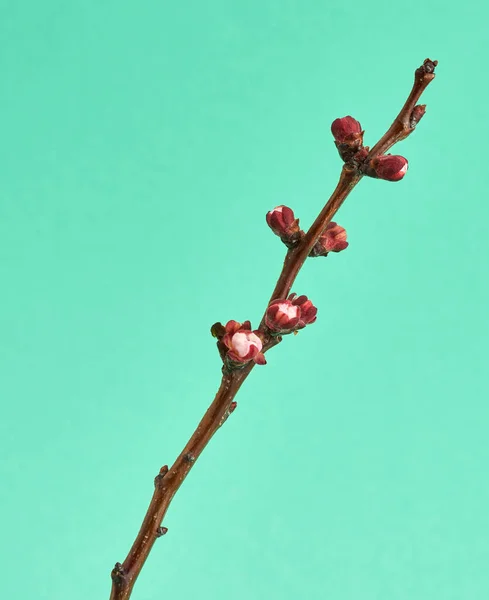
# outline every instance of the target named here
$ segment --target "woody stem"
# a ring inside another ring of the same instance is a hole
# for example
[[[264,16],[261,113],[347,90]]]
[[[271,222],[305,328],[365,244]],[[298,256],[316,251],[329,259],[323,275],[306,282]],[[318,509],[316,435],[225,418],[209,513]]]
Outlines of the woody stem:
[[[217,394],[175,462],[169,469],[163,468],[155,479],[155,488],[139,532],[128,554],[123,563],[117,563],[112,572],[112,586],[110,600],[128,600],[131,596],[134,585],[157,539],[162,533],[160,526],[174,496],[207,444],[229,415],[231,404],[241,386],[254,367],[254,363],[250,362],[240,369],[224,373]],[[321,235],[351,191],[363,176],[353,165],[344,165],[338,183],[330,198],[298,245],[287,252],[281,273],[271,297],[272,300],[286,298],[298,274],[309,254]],[[414,85],[403,107],[391,126],[369,153],[368,160],[383,154],[394,144],[412,132],[411,119],[412,112],[423,91],[433,78],[436,61],[427,61],[416,71]],[[281,338],[274,338],[266,334],[262,321],[260,328],[264,333],[265,338],[263,349],[264,353],[278,343]]]

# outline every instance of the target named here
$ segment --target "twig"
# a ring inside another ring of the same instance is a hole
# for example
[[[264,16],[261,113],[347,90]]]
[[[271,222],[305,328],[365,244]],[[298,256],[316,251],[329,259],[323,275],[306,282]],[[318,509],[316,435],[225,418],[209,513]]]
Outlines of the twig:
[[[124,562],[116,564],[112,572],[111,600],[126,600],[130,597],[137,578],[156,540],[168,531],[161,524],[172,499],[207,444],[236,406],[234,399],[240,387],[255,365],[252,359],[239,364],[229,359],[231,350],[225,344],[228,328],[216,323],[212,332],[218,339],[218,347],[224,363],[222,380],[217,394],[184,449],[171,467],[163,466],[155,478],[155,489],[140,530]],[[309,255],[319,255],[313,251],[336,213],[348,195],[364,175],[394,180],[401,178],[407,167],[407,161],[400,174],[391,174],[389,160],[383,154],[397,142],[405,138],[412,132],[424,113],[425,107],[417,103],[423,91],[433,79],[437,62],[427,59],[415,73],[414,85],[401,111],[385,134],[370,151],[363,147],[363,132],[356,132],[335,143],[345,163],[342,169],[338,185],[311,227],[305,234],[296,227],[294,236],[289,237],[288,249],[282,270],[270,300],[286,300],[299,271]],[[271,330],[266,321],[267,310],[256,333],[261,338],[263,354],[281,341],[281,336]],[[231,331],[243,332],[251,338],[251,327],[232,322]],[[300,305],[304,300],[297,299],[290,302]],[[379,156],[384,162],[384,166],[379,163]],[[358,124],[352,117],[345,117]]]

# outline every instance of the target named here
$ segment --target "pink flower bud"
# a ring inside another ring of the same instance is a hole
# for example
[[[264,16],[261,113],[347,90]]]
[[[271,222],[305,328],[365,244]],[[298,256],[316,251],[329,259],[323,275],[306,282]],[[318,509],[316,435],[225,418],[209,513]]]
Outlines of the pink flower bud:
[[[273,332],[279,334],[285,334],[290,333],[297,328],[297,326],[300,320],[301,310],[299,306],[294,304],[289,300],[285,299],[283,300],[275,300],[271,302],[266,312],[265,321],[266,326]]]
[[[347,236],[346,230],[335,222],[330,222],[311,251],[310,256],[316,257],[319,256],[325,256],[330,252],[340,252],[348,247]]]
[[[251,323],[247,321],[241,324],[231,319],[226,325],[226,333],[222,339],[222,343],[228,348],[227,357],[231,363],[244,365],[252,360],[258,364],[266,364],[265,355],[261,352],[263,344],[258,331],[251,331]]]
[[[316,321],[317,308],[313,305],[311,301],[304,295],[298,296],[298,298],[296,294],[291,294],[288,298],[289,302],[290,300],[294,306],[298,306],[300,309],[300,316],[299,321],[296,327],[298,329],[302,328],[309,324],[311,324]]]
[[[299,219],[295,219],[294,212],[288,206],[281,205],[268,212],[266,216],[267,223],[274,233],[278,236],[287,244],[291,244],[300,239],[301,232],[299,226]]]
[[[374,172],[374,176],[389,181],[398,181],[403,178],[408,168],[408,160],[401,156],[391,155],[384,155],[373,159],[370,165]]]
[[[331,131],[336,142],[342,144],[347,144],[356,140],[362,137],[362,131],[360,123],[357,120],[350,116],[345,116],[345,117],[336,119],[331,126]]]

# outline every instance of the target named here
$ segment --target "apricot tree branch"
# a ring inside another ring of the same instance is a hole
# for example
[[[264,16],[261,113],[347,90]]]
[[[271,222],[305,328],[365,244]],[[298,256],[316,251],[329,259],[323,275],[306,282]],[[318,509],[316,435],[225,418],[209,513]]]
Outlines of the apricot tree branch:
[[[425,106],[416,104],[425,88],[433,79],[436,62],[427,59],[415,73],[414,85],[403,107],[391,126],[371,150],[363,146],[363,132],[358,121],[348,116],[333,123],[332,130],[339,153],[345,163],[335,190],[306,234],[301,231],[291,209],[279,206],[266,216],[273,231],[279,235],[288,247],[283,267],[258,330],[251,332],[251,324],[229,321],[225,327],[217,322],[211,331],[218,340],[217,344],[223,363],[223,373],[219,390],[193,434],[172,466],[161,468],[154,481],[154,492],[139,532],[124,562],[116,564],[112,572],[112,586],[110,600],[126,600],[130,598],[136,580],[156,540],[168,531],[162,525],[162,521],[175,494],[209,441],[236,406],[234,399],[241,386],[255,365],[265,363],[264,353],[281,341],[283,334],[295,332],[316,319],[316,309],[305,296],[289,296],[293,283],[308,256],[321,256],[347,248],[346,233],[344,229],[332,223],[332,219],[350,192],[364,175],[394,181],[401,179],[407,170],[407,161],[403,157],[384,155],[387,150],[411,133],[425,112]]]
[[[423,64],[415,72],[415,80],[411,91],[403,107],[391,126],[378,142],[374,145],[369,154],[370,160],[388,151],[395,143],[404,139],[413,131],[417,124],[424,114],[426,106],[422,105],[416,106],[419,99],[426,88],[435,77],[435,71],[438,61],[433,61],[426,59]]]
[[[285,259],[283,268],[273,292],[270,300],[286,298],[290,292],[293,284],[300,270],[311,251],[317,242],[321,234],[330,222],[352,189],[358,182],[362,176],[356,169],[352,169],[345,165],[342,169],[339,181],[332,195],[308,231],[298,245],[289,249]],[[264,322],[264,316],[262,322]]]
[[[271,297],[271,299],[285,298],[289,294],[294,281],[303,264],[322,233],[328,225],[350,192],[360,180],[364,172],[363,164],[368,165],[372,160],[383,154],[397,142],[405,138],[411,133],[425,112],[425,105],[415,106],[422,93],[435,76],[434,72],[437,62],[426,59],[421,67],[416,69],[414,84],[405,103],[400,112],[388,130],[369,152],[366,157],[360,156],[362,164],[358,165],[354,159],[346,163],[342,170],[339,182],[332,195],[300,243],[288,251],[285,259],[283,268]]]

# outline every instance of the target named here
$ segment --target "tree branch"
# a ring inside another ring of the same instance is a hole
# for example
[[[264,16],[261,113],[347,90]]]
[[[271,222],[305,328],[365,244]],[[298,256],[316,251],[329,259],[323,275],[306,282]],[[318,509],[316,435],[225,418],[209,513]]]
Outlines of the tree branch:
[[[235,407],[234,397],[256,363],[250,360],[238,368],[231,363],[226,364],[225,360],[227,351],[221,341],[223,335],[222,331],[218,336],[218,346],[224,363],[222,380],[217,394],[191,437],[171,468],[163,466],[155,478],[155,489],[139,532],[124,562],[116,564],[112,572],[112,587],[110,600],[126,600],[130,597],[137,578],[156,540],[167,531],[161,524],[172,499],[207,444]],[[308,231],[295,240],[287,252],[282,270],[270,300],[287,299],[299,271],[345,199],[364,175],[379,177],[373,170],[372,161],[381,156],[396,143],[409,135],[423,115],[425,107],[416,105],[423,91],[433,79],[436,62],[428,59],[416,70],[414,84],[402,109],[388,130],[370,151],[358,142],[359,134],[355,138],[355,143],[348,148],[337,146],[345,161],[338,184],[330,198]],[[258,331],[263,341],[263,353],[280,342],[282,337],[271,332],[265,325],[266,310]]]
[[[425,105],[420,105],[421,111],[419,111],[420,116],[413,115],[416,105],[422,94],[431,81],[436,77],[434,71],[439,61],[433,61],[426,59],[423,64],[415,72],[415,78],[413,87],[403,107],[391,126],[388,130],[371,150],[368,157],[370,159],[383,154],[389,150],[394,144],[410,135],[424,114]]]
[[[215,397],[192,436],[171,468],[163,467],[155,478],[155,489],[140,530],[123,564],[117,563],[112,573],[112,585],[111,600],[125,600],[129,598],[136,579],[155,542],[161,535],[161,523],[171,501],[198,457],[226,417],[233,399],[250,370],[250,366],[242,370],[233,372],[223,375],[220,387]]]

